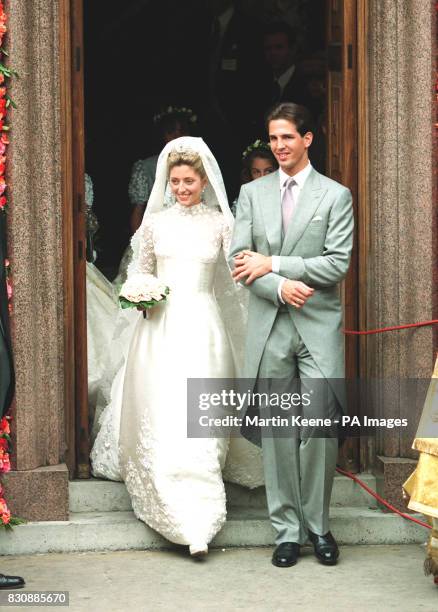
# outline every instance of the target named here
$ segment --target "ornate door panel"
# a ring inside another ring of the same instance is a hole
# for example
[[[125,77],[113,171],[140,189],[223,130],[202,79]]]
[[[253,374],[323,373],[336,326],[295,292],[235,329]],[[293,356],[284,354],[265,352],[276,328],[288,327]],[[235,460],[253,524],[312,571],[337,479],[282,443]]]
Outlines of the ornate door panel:
[[[342,288],[345,328],[350,329],[358,329],[358,279],[357,182],[358,113],[357,108],[357,44],[356,40],[357,24],[357,0],[327,0],[328,83],[327,142],[327,172],[330,177],[350,188],[353,195],[355,214],[355,243],[350,270]],[[346,378],[356,378],[359,374],[359,357],[358,342],[356,336],[346,336],[345,342],[346,364]],[[358,440],[349,439],[345,444],[341,454],[341,461],[347,469],[358,469],[359,447]],[[355,412],[355,407],[350,403],[350,411]]]

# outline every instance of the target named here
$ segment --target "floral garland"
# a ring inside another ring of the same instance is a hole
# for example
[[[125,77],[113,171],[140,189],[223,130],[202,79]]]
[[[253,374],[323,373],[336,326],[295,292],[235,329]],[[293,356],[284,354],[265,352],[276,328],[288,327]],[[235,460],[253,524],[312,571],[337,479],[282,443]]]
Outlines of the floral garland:
[[[5,192],[7,187],[5,178],[6,148],[9,143],[7,132],[9,128],[5,123],[9,106],[16,106],[7,94],[5,80],[18,75],[15,71],[8,68],[4,65],[3,60],[8,55],[3,48],[3,39],[7,30],[6,24],[7,18],[4,8],[4,3],[0,0],[0,135],[0,215],[6,214],[7,208],[7,199]],[[11,468],[10,461],[10,416],[6,415],[0,421],[0,475],[9,472]],[[4,497],[4,489],[0,481],[0,528],[10,528],[25,521],[12,516]],[[12,310],[12,291],[11,272],[9,260],[5,258],[4,264],[6,271],[6,284],[9,312]]]
[[[248,146],[242,154],[242,159],[246,159],[247,156],[254,151],[258,149],[269,151],[271,151],[271,148],[269,144],[259,139],[256,140],[256,141]]]

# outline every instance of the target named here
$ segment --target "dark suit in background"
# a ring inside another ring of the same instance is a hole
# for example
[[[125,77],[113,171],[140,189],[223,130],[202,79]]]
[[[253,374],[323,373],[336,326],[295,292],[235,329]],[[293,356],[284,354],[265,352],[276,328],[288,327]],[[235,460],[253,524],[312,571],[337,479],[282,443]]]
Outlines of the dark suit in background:
[[[211,15],[211,32],[209,48],[209,101],[204,124],[203,135],[215,154],[222,171],[229,195],[235,193],[238,187],[242,152],[253,138],[257,112],[254,112],[255,100],[260,97],[263,84],[260,78],[260,68],[263,64],[262,34],[260,25],[241,10],[238,2],[230,2],[224,11],[219,15]]]
[[[14,387],[14,375],[9,325],[8,302],[6,284],[6,275],[4,263],[6,256],[6,221],[4,212],[0,212],[0,417],[4,416],[8,410],[13,397]]]

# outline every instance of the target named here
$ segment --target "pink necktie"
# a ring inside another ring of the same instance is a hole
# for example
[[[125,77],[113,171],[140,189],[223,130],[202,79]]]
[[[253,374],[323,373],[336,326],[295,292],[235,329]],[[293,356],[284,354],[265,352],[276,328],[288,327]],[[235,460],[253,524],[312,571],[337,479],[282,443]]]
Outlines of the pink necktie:
[[[287,180],[282,199],[282,210],[283,230],[285,235],[287,230],[287,229],[295,208],[295,202],[293,194],[292,187],[296,184],[295,179],[291,178]]]

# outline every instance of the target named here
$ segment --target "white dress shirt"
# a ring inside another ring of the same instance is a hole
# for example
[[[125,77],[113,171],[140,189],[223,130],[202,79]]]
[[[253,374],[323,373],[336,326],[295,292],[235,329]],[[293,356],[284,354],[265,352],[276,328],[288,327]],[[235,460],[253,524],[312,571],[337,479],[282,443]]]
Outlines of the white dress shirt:
[[[306,167],[293,176],[288,175],[279,167],[280,197],[280,201],[282,200],[287,181],[292,177],[296,183],[292,187],[292,192],[295,203],[298,204],[298,199],[301,191],[312,169],[310,161],[306,166]],[[278,274],[280,269],[280,262],[281,256],[272,256],[272,272],[273,272]],[[279,283],[278,290],[279,301],[284,304],[281,294],[282,287],[287,278],[282,278]],[[293,216],[290,222],[293,223]]]
[[[234,14],[235,10],[233,6],[228,7],[222,14],[217,17],[219,24],[220,31],[219,31],[221,43],[224,36],[228,26]]]
[[[284,90],[289,81],[292,77],[295,71],[295,65],[291,65],[289,68],[278,77],[277,76],[276,80],[280,88],[281,94],[282,96],[284,91]]]

